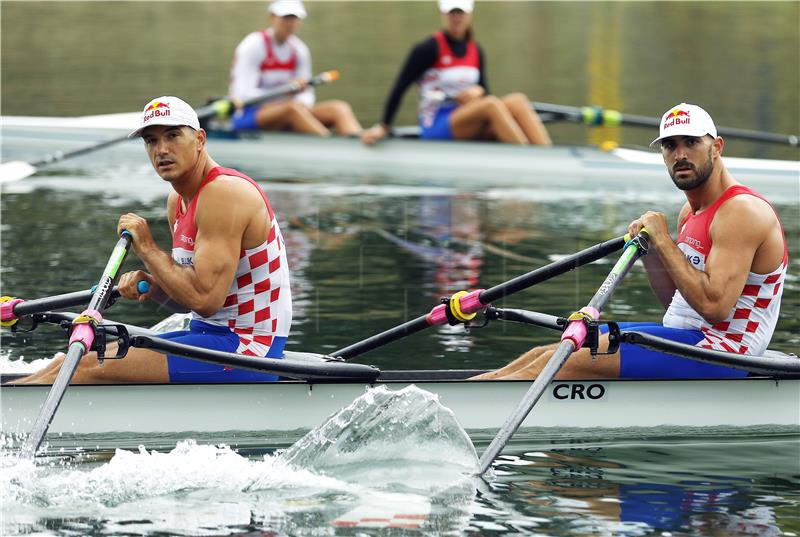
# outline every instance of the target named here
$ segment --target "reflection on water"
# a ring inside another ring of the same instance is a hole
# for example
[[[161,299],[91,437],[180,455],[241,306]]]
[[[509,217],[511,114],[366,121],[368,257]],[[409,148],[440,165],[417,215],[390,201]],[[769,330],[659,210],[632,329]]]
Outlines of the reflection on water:
[[[800,437],[796,430],[773,429],[698,431],[691,435],[652,430],[607,436],[605,432],[579,435],[519,434],[494,465],[496,476],[485,481],[468,478],[458,460],[473,468],[476,460],[453,435],[447,442],[459,455],[454,463],[443,444],[444,434],[435,430],[415,437],[414,445],[386,447],[402,459],[401,463],[365,442],[363,453],[356,447],[371,433],[378,442],[385,432],[363,420],[341,447],[335,444],[340,432],[318,429],[312,455],[295,452],[238,454],[227,447],[182,441],[165,453],[150,451],[117,451],[110,460],[85,463],[64,459],[35,467],[9,458],[5,451],[2,458],[3,517],[0,526],[3,534],[80,535],[263,535],[263,531],[284,535],[373,535],[375,531],[411,530],[420,535],[615,535],[633,536],[656,535],[705,536],[796,535],[800,528]],[[350,460],[328,458],[332,451],[342,451]],[[476,443],[479,453],[489,441]]]
[[[514,446],[495,464],[498,478],[479,501],[491,510],[491,519],[500,534],[512,530],[535,530],[550,535],[793,535],[800,527],[800,439],[796,434],[770,436],[735,436],[703,439],[699,438],[654,439],[645,437],[613,441],[553,441],[553,445]],[[756,452],[759,460],[755,465],[751,457]]]
[[[533,199],[486,196],[481,193],[455,193],[375,189],[346,196],[330,196],[313,185],[296,185],[284,190],[279,183],[264,185],[281,219],[288,247],[296,307],[289,349],[329,352],[428,312],[442,298],[462,289],[487,288],[624,232],[628,222],[653,205],[648,203],[615,204],[598,199],[550,198],[546,204]],[[158,242],[166,249],[170,237],[161,201],[141,202],[111,194],[87,194],[61,189],[2,195],[2,294],[32,298],[88,288],[96,279],[114,242],[113,234],[119,214],[132,210],[148,218]],[[482,368],[499,365],[536,343],[550,342],[552,335],[542,329],[498,323],[465,334],[461,326],[434,329],[361,358],[380,367],[411,368],[451,367]],[[520,292],[498,304],[564,316],[582,306],[605,276],[610,258]],[[800,322],[795,314],[800,306],[798,243],[800,228],[796,205],[777,205],[788,235],[790,263],[779,326],[773,338],[773,349],[796,353],[800,339]],[[664,311],[655,301],[641,269],[634,269],[607,308],[608,318],[620,320],[658,320]],[[3,352],[34,359],[49,356],[64,345],[61,333],[41,328],[34,334],[3,338]],[[167,315],[153,306],[122,302],[108,311],[112,319],[149,326]],[[142,266],[134,255],[126,261],[126,270]],[[677,204],[663,208],[672,219],[679,209]]]

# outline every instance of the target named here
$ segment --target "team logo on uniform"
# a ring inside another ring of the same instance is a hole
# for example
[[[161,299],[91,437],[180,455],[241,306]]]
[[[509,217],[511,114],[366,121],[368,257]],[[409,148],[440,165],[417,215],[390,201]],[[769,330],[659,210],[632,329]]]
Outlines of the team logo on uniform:
[[[449,65],[451,62],[452,64],[452,59],[450,55],[444,55],[441,60],[443,65]]]

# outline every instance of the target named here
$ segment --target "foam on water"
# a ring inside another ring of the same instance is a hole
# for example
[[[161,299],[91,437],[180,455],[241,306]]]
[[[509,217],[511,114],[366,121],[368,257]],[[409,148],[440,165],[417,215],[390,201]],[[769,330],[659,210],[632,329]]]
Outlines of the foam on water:
[[[281,528],[289,533],[320,527],[351,527],[444,528],[463,527],[476,493],[469,473],[477,467],[477,456],[468,436],[434,395],[412,386],[395,393],[381,387],[366,393],[283,453],[250,459],[223,445],[201,445],[192,440],[181,441],[169,452],[117,450],[107,463],[83,464],[68,460],[22,460],[6,446],[0,452],[0,495],[3,499],[1,534],[14,534],[57,529],[56,534],[87,533],[102,535],[161,532],[183,535],[218,535],[260,527]]]

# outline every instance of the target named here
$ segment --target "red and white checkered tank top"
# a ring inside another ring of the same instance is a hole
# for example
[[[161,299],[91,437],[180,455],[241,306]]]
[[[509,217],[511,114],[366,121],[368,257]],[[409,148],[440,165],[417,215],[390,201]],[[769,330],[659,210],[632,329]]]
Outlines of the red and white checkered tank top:
[[[287,257],[283,238],[273,211],[265,194],[251,178],[235,170],[216,166],[209,173],[201,185],[198,193],[209,183],[221,175],[238,177],[249,182],[257,188],[267,208],[271,224],[271,229],[266,241],[255,248],[242,250],[234,278],[223,306],[219,311],[206,318],[192,311],[192,318],[218,326],[226,326],[239,336],[240,342],[237,353],[265,357],[275,336],[288,336],[292,318],[292,305]],[[179,264],[192,265],[194,261],[194,248],[197,232],[195,220],[196,204],[199,196],[195,195],[185,212],[181,211],[182,199],[178,200],[175,223],[173,227],[173,242],[172,257]]]
[[[749,273],[743,290],[732,311],[724,321],[711,325],[700,316],[677,290],[663,319],[663,324],[669,327],[701,330],[706,337],[696,345],[705,348],[744,354],[761,355],[766,350],[777,323],[784,281],[788,264],[788,253],[784,234],[784,255],[782,263],[776,270],[768,274]],[[712,247],[709,235],[709,228],[716,212],[725,201],[737,195],[752,195],[766,201],[761,195],[742,185],[736,185],[727,189],[719,199],[707,209],[698,214],[689,214],[681,226],[678,238],[678,246],[694,269],[704,271],[706,259]]]

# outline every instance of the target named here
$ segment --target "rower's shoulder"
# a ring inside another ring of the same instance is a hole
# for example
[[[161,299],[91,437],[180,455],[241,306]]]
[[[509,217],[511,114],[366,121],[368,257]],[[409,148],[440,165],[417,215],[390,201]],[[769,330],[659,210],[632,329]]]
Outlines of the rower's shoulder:
[[[200,193],[200,201],[211,198],[218,200],[225,200],[229,199],[239,201],[243,201],[247,199],[260,199],[260,188],[253,182],[247,180],[246,178],[234,175],[221,174],[203,188]]]
[[[253,31],[244,36],[240,42],[237,47],[237,51],[241,52],[245,50],[258,49],[262,49],[266,46],[264,44],[263,31]]]
[[[774,210],[768,200],[758,193],[746,187],[746,190],[742,189],[734,195],[724,201],[719,210],[729,213],[733,213],[742,217],[758,215],[769,218],[777,218]]]
[[[744,235],[765,236],[771,233],[778,218],[776,213],[767,200],[756,194],[748,192],[742,192],[725,200],[715,214],[711,229],[712,234],[723,232],[728,232],[740,237]]]

